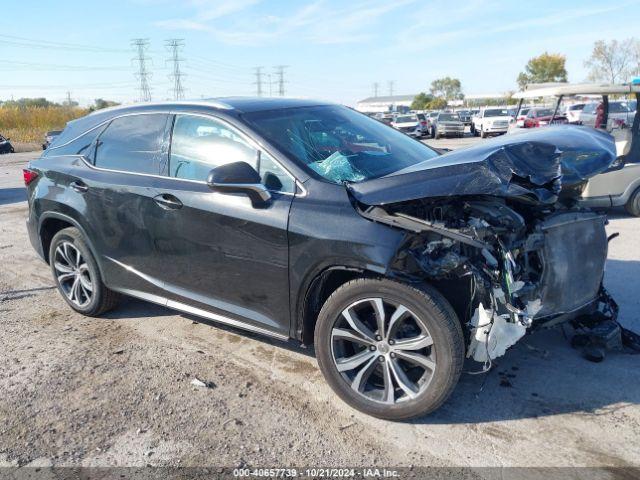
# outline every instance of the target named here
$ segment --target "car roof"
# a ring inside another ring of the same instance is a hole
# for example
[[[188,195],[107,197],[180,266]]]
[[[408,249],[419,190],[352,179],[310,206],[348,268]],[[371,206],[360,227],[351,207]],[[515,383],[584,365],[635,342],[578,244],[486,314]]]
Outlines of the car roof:
[[[224,98],[218,98],[195,100],[152,102],[145,102],[118,106],[97,110],[88,115],[68,122],[57,143],[61,145],[94,128],[116,117],[130,114],[175,111],[199,111],[204,113],[208,111],[217,111],[235,115],[251,112],[324,105],[336,105],[326,102],[313,100],[278,97],[228,97]]]
[[[213,98],[194,100],[151,102],[138,103],[117,106],[95,111],[90,115],[94,115],[102,113],[146,111],[166,109],[168,107],[203,107],[218,110],[231,111],[235,111],[243,113],[277,109],[325,105],[334,105],[333,103],[322,101],[307,99],[276,97],[221,97],[219,98]]]

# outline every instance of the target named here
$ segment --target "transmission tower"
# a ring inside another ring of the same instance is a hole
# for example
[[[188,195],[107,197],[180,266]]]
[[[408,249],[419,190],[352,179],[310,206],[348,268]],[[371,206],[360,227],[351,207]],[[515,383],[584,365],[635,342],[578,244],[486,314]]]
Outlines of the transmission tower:
[[[170,54],[170,58],[166,61],[172,63],[172,72],[169,77],[173,84],[173,98],[176,100],[180,100],[184,99],[184,90],[182,81],[183,73],[181,73],[180,64],[183,60],[179,55],[180,51],[184,46],[184,39],[169,39],[164,43]]]
[[[142,38],[132,39],[131,44],[135,51],[137,56],[132,59],[137,63],[138,69],[136,76],[140,83],[139,90],[140,88],[140,100],[144,102],[151,101],[151,92],[149,84],[149,78],[151,77],[151,73],[147,69],[147,63],[149,59],[146,55],[146,51],[149,45],[149,40]]]
[[[256,92],[257,96],[260,97],[263,95],[263,88],[262,90],[263,82],[263,75],[264,75],[262,71],[263,67],[256,67],[254,68],[256,80],[254,83],[257,87]]]
[[[285,91],[284,84],[287,83],[284,78],[284,70],[289,67],[286,65],[279,65],[274,67],[275,73],[277,75],[278,95],[281,96],[285,96]]]
[[[395,81],[392,80],[388,81],[388,88],[389,96],[393,96],[394,88],[394,82]]]
[[[374,98],[376,98],[378,97],[379,89],[379,84],[378,82],[374,82],[373,85],[373,94]]]

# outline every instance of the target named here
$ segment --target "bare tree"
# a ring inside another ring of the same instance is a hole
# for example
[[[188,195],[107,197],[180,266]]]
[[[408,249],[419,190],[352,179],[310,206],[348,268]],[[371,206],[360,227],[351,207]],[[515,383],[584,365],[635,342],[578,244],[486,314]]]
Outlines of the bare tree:
[[[589,70],[588,79],[592,81],[604,81],[612,83],[627,81],[638,69],[638,62],[637,57],[640,51],[640,42],[634,38],[630,38],[619,42],[615,40],[608,42],[601,40],[595,42],[591,56],[585,61],[585,65]]]

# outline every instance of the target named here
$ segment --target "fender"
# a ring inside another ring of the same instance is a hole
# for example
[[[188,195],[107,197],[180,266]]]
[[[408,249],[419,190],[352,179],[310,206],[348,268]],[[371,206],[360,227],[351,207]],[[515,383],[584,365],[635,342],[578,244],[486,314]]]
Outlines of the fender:
[[[89,236],[84,228],[77,220],[70,216],[59,212],[47,211],[40,215],[38,222],[38,237],[44,254],[48,256],[48,252],[44,252],[44,246],[42,243],[42,227],[45,220],[52,218],[62,220],[71,224],[80,231],[92,254],[97,263],[100,274],[104,279],[103,273],[102,260],[101,256],[97,254],[97,252]]]

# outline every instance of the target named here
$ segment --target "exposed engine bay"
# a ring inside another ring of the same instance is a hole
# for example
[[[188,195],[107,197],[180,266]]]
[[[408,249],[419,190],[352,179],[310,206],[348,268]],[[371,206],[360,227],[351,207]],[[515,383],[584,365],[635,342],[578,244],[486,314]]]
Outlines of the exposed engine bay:
[[[406,236],[389,267],[389,274],[410,281],[431,283],[450,293],[448,297],[467,331],[467,356],[485,364],[502,355],[530,330],[567,321],[582,325],[594,319],[616,323],[618,307],[602,285],[608,245],[605,215],[581,207],[576,200],[587,179],[609,168],[616,159],[615,148],[610,138],[581,129],[548,128],[544,131],[488,142],[478,147],[457,151],[392,175],[347,186],[360,214],[371,220],[405,230]]]
[[[469,332],[468,356],[483,363],[502,355],[530,329],[554,324],[597,312],[614,320],[617,308],[602,286],[602,281],[607,252],[606,221],[604,216],[587,210],[551,207],[535,208],[521,204],[518,211],[504,199],[490,198],[409,202],[388,207],[371,207],[361,213],[368,218],[410,231],[390,268],[393,274],[409,280],[424,280],[434,283],[450,280],[468,279],[470,290],[468,312],[464,320]]]

